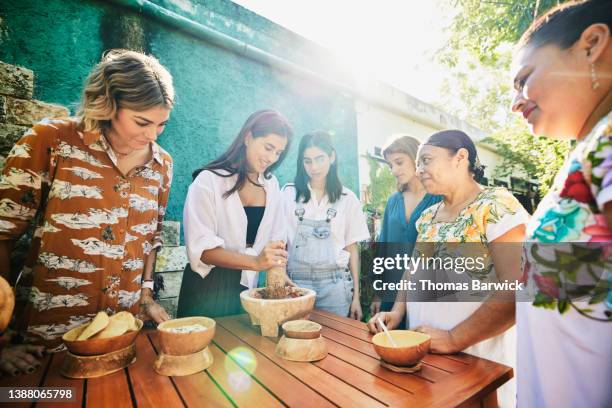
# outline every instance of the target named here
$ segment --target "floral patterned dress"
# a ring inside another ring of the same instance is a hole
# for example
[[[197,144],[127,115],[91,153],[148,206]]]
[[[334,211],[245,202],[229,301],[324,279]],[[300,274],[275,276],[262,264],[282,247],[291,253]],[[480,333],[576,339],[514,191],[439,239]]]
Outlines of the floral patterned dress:
[[[609,406],[612,400],[612,388],[609,384],[612,373],[612,258],[612,236],[603,213],[603,206],[612,200],[612,113],[610,113],[574,148],[556,178],[551,190],[539,205],[527,229],[527,243],[524,250],[524,278],[527,282],[530,301],[517,303],[518,355],[518,406],[561,406],[582,407]]]
[[[474,201],[463,209],[455,220],[448,222],[435,220],[436,214],[443,203],[432,206],[425,210],[417,222],[417,252],[421,247],[434,252],[424,256],[445,257],[444,251],[454,252],[459,251],[461,256],[472,257],[486,253],[488,244],[520,225],[528,223],[529,215],[516,198],[503,187],[487,187],[478,195]],[[445,330],[450,330],[470,316],[481,306],[481,302],[456,302],[411,302],[407,304],[408,327],[413,328],[423,324]],[[516,363],[515,331],[511,329],[503,333],[474,345],[464,350],[468,353],[514,367]],[[515,382],[511,381],[500,388],[499,401],[501,407],[515,407]],[[468,278],[484,281],[491,277],[478,273]],[[490,263],[483,271],[494,276]],[[420,243],[435,243],[434,246]]]
[[[423,212],[417,223],[418,236],[417,241],[424,242],[438,242],[475,243],[479,242],[485,244],[498,238],[514,227],[526,221],[529,216],[516,198],[503,187],[487,187],[478,195],[474,201],[463,209],[455,220],[451,222],[441,222],[434,219],[442,203],[430,207]]]

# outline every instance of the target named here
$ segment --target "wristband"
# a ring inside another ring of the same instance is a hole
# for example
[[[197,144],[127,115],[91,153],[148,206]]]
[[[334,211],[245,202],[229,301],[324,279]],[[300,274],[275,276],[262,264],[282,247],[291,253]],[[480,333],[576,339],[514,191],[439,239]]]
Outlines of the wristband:
[[[145,280],[144,282],[143,280],[141,287],[144,289],[148,289],[153,290],[154,288],[154,284],[153,280]]]

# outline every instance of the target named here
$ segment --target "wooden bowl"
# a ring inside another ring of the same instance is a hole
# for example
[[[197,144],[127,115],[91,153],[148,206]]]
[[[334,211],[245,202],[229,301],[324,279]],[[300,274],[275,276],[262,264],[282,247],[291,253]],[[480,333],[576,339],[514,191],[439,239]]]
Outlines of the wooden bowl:
[[[75,340],[87,326],[86,324],[73,329],[64,334],[62,338],[70,352],[75,355],[90,356],[102,355],[126,348],[133,343],[143,326],[143,322],[139,319],[135,319],[138,330],[129,331],[119,336],[98,339],[94,338],[79,341]]]
[[[158,374],[168,376],[181,376],[190,375],[204,370],[211,366],[214,360],[210,349],[207,347],[202,350],[190,355],[175,356],[162,353],[158,355],[154,363],[154,369]]]
[[[397,347],[393,347],[387,336],[384,332],[379,333],[372,337],[372,342],[375,350],[382,360],[393,365],[401,367],[412,366],[418,363],[429,351],[431,339],[428,334],[407,330],[391,330],[389,333]]]
[[[256,326],[260,326],[262,336],[278,338],[279,326],[288,321],[300,319],[305,319],[311,312],[315,304],[316,292],[310,289],[302,288],[298,288],[303,295],[295,298],[277,299],[262,299],[259,295],[264,288],[258,289],[248,289],[241,292],[240,297],[242,306],[249,315],[252,324]]]
[[[296,339],[315,339],[319,337],[321,333],[322,326],[318,323],[307,320],[294,320],[283,323],[282,327],[286,337]]]
[[[157,331],[159,335],[161,350],[164,354],[178,356],[182,356],[192,354],[202,350],[208,346],[214,336],[216,323],[212,318],[198,316],[196,317],[188,317],[170,320],[164,322],[158,325]],[[197,331],[186,333],[176,333],[167,330],[184,326],[199,324],[205,327],[205,330]]]
[[[277,344],[275,351],[276,355],[287,360],[305,362],[309,362],[321,360],[327,356],[327,350],[325,340],[322,336],[314,339],[298,339],[282,336]]]

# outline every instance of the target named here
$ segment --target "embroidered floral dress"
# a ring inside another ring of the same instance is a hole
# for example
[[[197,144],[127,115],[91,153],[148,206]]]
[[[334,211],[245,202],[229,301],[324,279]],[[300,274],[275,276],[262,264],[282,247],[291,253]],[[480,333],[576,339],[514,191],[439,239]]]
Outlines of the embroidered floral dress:
[[[527,242],[524,251],[524,270],[530,296],[529,301],[517,303],[518,355],[518,390],[519,406],[569,406],[573,407],[608,406],[612,400],[612,388],[609,383],[612,376],[612,333],[611,250],[612,236],[603,213],[603,206],[612,200],[612,113],[609,113],[583,140],[579,141],[555,179],[553,186],[536,210],[527,230]]]
[[[469,257],[474,259],[488,253],[488,244],[518,226],[527,223],[529,216],[517,199],[504,188],[498,187],[485,187],[475,200],[461,211],[454,221],[436,221],[435,217],[442,203],[434,205],[425,210],[417,222],[418,237],[416,246],[417,256],[440,258],[451,257]],[[408,327],[412,328],[423,325],[446,330],[452,329],[470,316],[481,306],[480,297],[475,297],[473,301],[408,302],[407,307]],[[516,363],[515,331],[511,329],[503,333],[474,345],[464,350],[468,353],[514,367]],[[500,407],[515,407],[515,382],[511,381],[500,388],[499,397]],[[469,281],[476,279],[482,281],[495,280],[491,263],[487,262],[485,269],[464,273],[454,281],[464,278]],[[456,273],[449,270],[450,275]]]
[[[18,314],[17,328],[27,329],[28,340],[54,346],[65,332],[88,320],[99,311],[130,310],[137,313],[141,281],[145,259],[154,248],[161,246],[161,224],[167,203],[172,175],[172,159],[160,146],[152,143],[152,160],[124,175],[116,167],[117,159],[101,134],[96,132],[82,133],[75,120],[46,120],[36,125],[17,142],[9,154],[0,177],[0,240],[14,240],[23,235],[32,219],[37,224],[17,291],[18,299],[27,300],[27,307]]]

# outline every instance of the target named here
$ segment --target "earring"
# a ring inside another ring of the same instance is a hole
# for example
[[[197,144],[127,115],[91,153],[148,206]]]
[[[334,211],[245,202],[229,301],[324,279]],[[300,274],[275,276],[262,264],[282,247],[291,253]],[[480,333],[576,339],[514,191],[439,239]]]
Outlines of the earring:
[[[590,73],[592,85],[592,90],[594,91],[598,89],[600,85],[597,76],[595,69],[595,64],[591,60],[590,65]],[[590,57],[591,53],[591,49],[587,49],[587,57]]]
[[[595,65],[592,61],[590,64],[590,73],[592,85],[592,90],[594,91],[598,89],[600,85],[597,76],[595,69]]]

